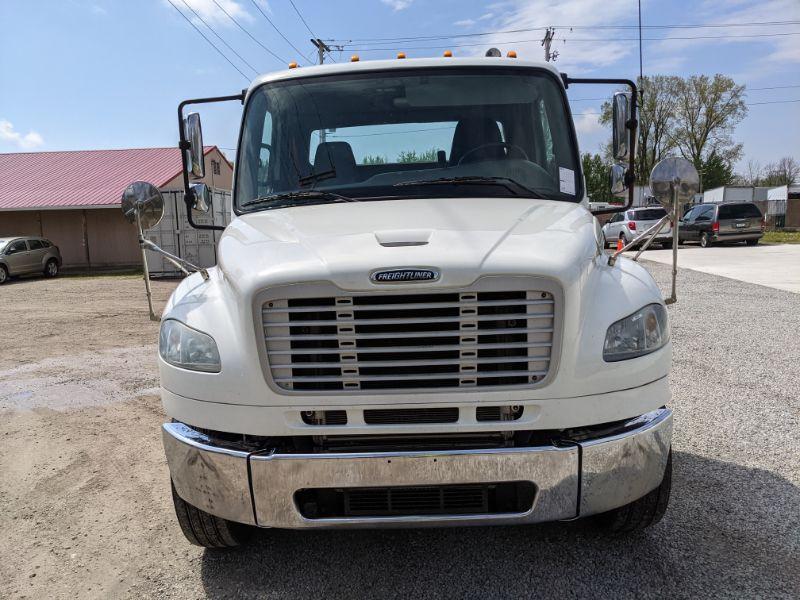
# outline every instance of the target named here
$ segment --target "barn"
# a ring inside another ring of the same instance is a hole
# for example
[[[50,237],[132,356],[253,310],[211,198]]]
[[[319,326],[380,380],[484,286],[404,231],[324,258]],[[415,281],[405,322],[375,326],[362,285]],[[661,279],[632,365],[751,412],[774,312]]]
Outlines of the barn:
[[[0,236],[33,235],[46,237],[60,248],[65,269],[103,269],[137,266],[142,263],[135,228],[123,218],[120,206],[122,192],[129,183],[138,180],[149,181],[165,192],[183,191],[182,168],[180,150],[173,147],[107,150],[16,153],[0,154]],[[226,193],[231,189],[233,166],[215,145],[204,148],[206,159],[206,177],[202,181],[215,190]]]

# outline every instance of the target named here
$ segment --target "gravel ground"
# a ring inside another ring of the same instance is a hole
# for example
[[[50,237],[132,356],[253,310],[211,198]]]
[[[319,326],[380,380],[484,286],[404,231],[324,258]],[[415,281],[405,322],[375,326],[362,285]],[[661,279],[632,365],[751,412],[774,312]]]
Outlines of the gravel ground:
[[[27,280],[0,287],[0,476],[0,595],[14,598],[135,597],[215,598],[452,597],[800,597],[800,339],[800,296],[684,269],[680,274],[679,303],[670,308],[676,359],[671,380],[675,418],[673,497],[664,521],[645,533],[618,540],[598,540],[581,527],[556,524],[535,527],[333,532],[260,532],[252,546],[229,552],[204,551],[186,544],[174,520],[158,426],[164,417],[157,397],[154,358],[157,326],[147,321],[141,280],[130,278],[66,278],[58,280]],[[665,291],[668,286],[668,267],[649,263],[650,268]],[[154,293],[162,304],[175,283],[156,283]]]

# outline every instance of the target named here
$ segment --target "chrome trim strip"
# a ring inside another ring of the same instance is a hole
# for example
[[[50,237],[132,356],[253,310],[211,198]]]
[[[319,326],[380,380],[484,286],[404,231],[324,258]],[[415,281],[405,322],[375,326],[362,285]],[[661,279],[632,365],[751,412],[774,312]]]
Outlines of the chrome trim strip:
[[[440,317],[395,318],[389,319],[338,319],[302,321],[269,322],[264,325],[265,330],[274,327],[289,327],[308,326],[319,327],[323,326],[362,325],[399,325],[423,323],[460,323],[459,316]],[[503,314],[479,315],[470,316],[468,320],[472,322],[482,322],[520,320],[553,319],[554,313],[501,313]]]
[[[278,313],[306,313],[333,312],[347,308],[352,310],[365,311],[406,310],[440,308],[460,308],[464,306],[479,305],[483,307],[512,306],[524,305],[529,306],[554,304],[553,300],[476,300],[472,301],[458,302],[439,302],[371,305],[347,305],[346,307],[333,305],[322,305],[309,307],[262,308],[262,314]]]

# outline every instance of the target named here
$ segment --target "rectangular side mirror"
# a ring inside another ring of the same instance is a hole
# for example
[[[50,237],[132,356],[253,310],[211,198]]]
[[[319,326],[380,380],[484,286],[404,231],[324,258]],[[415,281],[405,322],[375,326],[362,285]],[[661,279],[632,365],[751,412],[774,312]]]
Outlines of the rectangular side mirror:
[[[615,164],[610,167],[609,174],[609,184],[610,190],[613,195],[621,195],[628,187],[625,181],[626,170],[624,166],[619,164]]]
[[[612,114],[613,128],[612,139],[613,157],[617,160],[625,161],[629,159],[630,148],[629,141],[629,130],[627,126],[630,119],[631,105],[631,92],[616,92],[613,97],[612,108]]]
[[[185,120],[184,125],[185,137],[190,146],[187,152],[187,162],[189,170],[189,174],[196,179],[202,179],[205,175],[205,171],[203,141],[200,114],[195,112],[188,115]]]

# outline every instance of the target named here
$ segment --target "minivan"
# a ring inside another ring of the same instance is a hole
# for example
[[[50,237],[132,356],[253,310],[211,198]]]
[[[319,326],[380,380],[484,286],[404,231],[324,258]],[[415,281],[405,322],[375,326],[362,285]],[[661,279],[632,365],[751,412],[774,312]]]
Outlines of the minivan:
[[[681,243],[686,242],[699,242],[701,247],[707,247],[713,244],[744,241],[748,245],[757,245],[764,233],[766,223],[764,217],[756,204],[750,202],[740,203],[700,204],[690,208],[681,219],[679,233]]]

